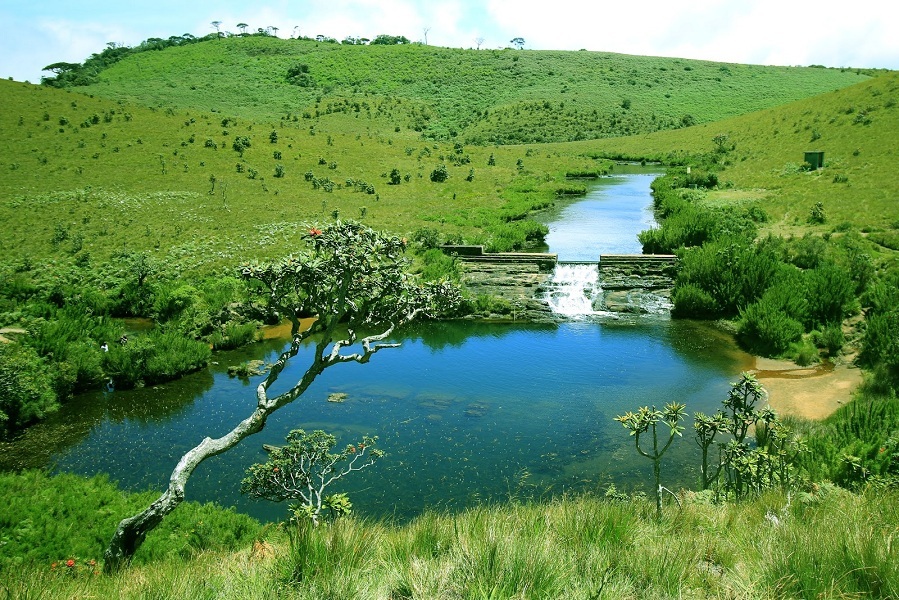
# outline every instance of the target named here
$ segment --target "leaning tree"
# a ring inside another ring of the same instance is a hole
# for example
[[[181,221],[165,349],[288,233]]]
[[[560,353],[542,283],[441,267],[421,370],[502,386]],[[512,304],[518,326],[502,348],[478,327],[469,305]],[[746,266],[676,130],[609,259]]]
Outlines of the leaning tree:
[[[254,262],[240,266],[240,274],[248,284],[253,301],[264,304],[266,309],[291,322],[291,342],[256,389],[256,406],[252,413],[222,437],[214,439],[207,437],[180,458],[171,475],[168,487],[162,495],[143,511],[120,522],[104,554],[106,572],[113,572],[126,565],[151,531],[183,501],[187,480],[200,463],[230,449],[247,437],[262,430],[271,414],[300,397],[326,368],[346,362],[367,363],[375,352],[400,345],[386,341],[397,328],[417,317],[432,315],[454,308],[460,300],[458,289],[447,282],[421,283],[407,271],[408,260],[403,257],[406,240],[377,232],[357,222],[337,222],[321,229],[311,228],[304,235],[305,249],[276,262]],[[288,390],[270,397],[269,390],[308,339],[313,351],[304,375]],[[311,326],[303,317],[314,317]]]

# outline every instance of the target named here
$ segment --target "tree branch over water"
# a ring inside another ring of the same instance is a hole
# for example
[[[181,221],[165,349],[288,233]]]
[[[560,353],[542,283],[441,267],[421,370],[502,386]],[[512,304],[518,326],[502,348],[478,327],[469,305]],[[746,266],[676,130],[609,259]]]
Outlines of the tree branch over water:
[[[257,408],[227,434],[215,439],[207,437],[181,457],[171,475],[168,487],[162,495],[143,511],[120,522],[104,554],[106,572],[114,572],[126,565],[151,531],[183,501],[185,487],[194,470],[205,460],[229,450],[246,438],[262,430],[271,414],[300,397],[324,370],[333,365],[349,362],[366,363],[379,351],[400,345],[385,342],[398,328],[419,317],[436,315],[455,308],[460,300],[459,290],[447,282],[420,283],[406,271],[408,262],[403,256],[406,240],[377,232],[358,223],[338,222],[322,229],[312,228],[304,235],[305,251],[274,262],[250,263],[240,267],[241,276],[247,283],[255,300],[276,316],[291,321],[291,342],[256,389]],[[311,361],[299,381],[287,391],[270,397],[268,392],[308,339],[314,344]],[[303,330],[301,319],[315,316],[311,326]],[[356,331],[376,331],[359,338]],[[350,352],[358,344],[361,351]]]

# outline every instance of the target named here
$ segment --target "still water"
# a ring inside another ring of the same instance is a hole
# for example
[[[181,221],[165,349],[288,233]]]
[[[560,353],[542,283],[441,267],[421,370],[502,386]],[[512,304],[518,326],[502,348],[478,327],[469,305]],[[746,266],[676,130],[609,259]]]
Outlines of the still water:
[[[494,324],[459,322],[423,323],[403,332],[401,348],[381,351],[366,365],[340,364],[323,373],[304,396],[271,417],[264,431],[244,441],[240,446],[199,466],[187,487],[187,498],[232,506],[263,519],[283,519],[286,507],[241,497],[238,485],[247,466],[266,459],[262,444],[279,444],[291,428],[323,429],[337,435],[340,446],[375,434],[387,456],[374,467],[346,479],[339,491],[349,492],[359,514],[410,517],[427,508],[458,509],[480,502],[555,495],[566,491],[601,490],[611,482],[629,489],[647,485],[651,466],[633,450],[633,440],[613,417],[642,405],[681,401],[692,411],[712,411],[745,364],[746,356],[734,349],[729,338],[703,324],[656,316],[608,322],[568,322],[557,325]],[[205,437],[223,435],[255,408],[255,379],[228,378],[226,367],[255,357],[273,361],[284,342],[271,340],[244,349],[214,356],[218,365],[158,388],[82,396],[34,434],[53,440],[49,461],[57,470],[89,474],[105,472],[129,489],[162,489],[179,457]],[[595,260],[599,253],[640,251],[633,236],[651,222],[649,187],[652,175],[638,174],[605,179],[585,198],[561,207],[551,218],[550,249],[571,260]],[[665,470],[667,486],[692,485],[696,478],[695,446],[685,437],[673,450]],[[300,353],[280,378],[287,384],[299,379],[310,354]],[[343,404],[326,401],[334,391],[348,394]],[[603,219],[602,203],[610,206],[608,219]]]

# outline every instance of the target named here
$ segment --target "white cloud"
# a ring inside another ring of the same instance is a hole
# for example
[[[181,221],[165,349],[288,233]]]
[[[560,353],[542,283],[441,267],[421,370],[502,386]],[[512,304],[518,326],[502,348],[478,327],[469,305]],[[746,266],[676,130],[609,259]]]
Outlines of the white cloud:
[[[0,75],[38,81],[41,66],[59,61],[78,62],[103,49],[108,41],[133,45],[149,37],[166,37],[187,32],[201,36],[212,32],[211,21],[220,19],[224,31],[237,32],[237,22],[247,22],[252,30],[276,25],[279,37],[291,37],[296,27],[303,36],[326,35],[340,40],[347,36],[404,35],[413,41],[423,40],[426,26],[429,44],[453,47],[475,47],[477,37],[484,37],[483,48],[505,47],[513,37],[524,37],[527,48],[576,50],[581,48],[612,52],[766,64],[882,67],[899,69],[899,37],[888,31],[892,23],[881,0],[854,0],[850,6],[836,0],[693,0],[684,3],[673,0],[592,0],[560,0],[540,4],[518,0],[312,0],[303,1],[271,0],[255,3],[237,0],[152,0],[134,0],[112,4],[99,0],[48,0],[44,2],[2,3],[0,16],[6,31],[0,38]]]

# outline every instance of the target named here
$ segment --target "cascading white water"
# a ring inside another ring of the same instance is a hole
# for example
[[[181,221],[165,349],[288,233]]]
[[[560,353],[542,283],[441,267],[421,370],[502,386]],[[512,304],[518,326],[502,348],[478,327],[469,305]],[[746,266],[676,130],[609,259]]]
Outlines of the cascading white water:
[[[553,312],[571,318],[581,318],[591,315],[600,314],[594,308],[594,302],[602,293],[597,265],[593,263],[580,264],[576,263],[568,264],[556,264],[552,278],[549,282],[545,298]]]

